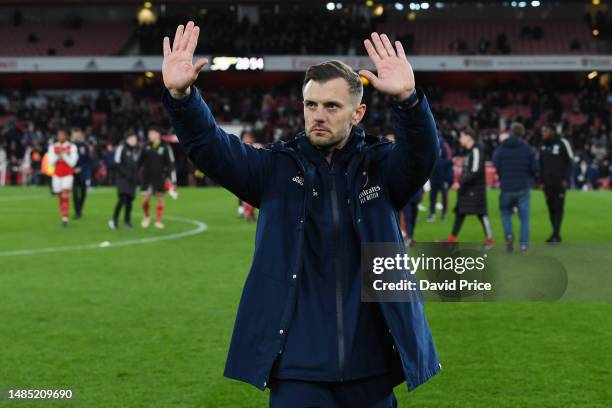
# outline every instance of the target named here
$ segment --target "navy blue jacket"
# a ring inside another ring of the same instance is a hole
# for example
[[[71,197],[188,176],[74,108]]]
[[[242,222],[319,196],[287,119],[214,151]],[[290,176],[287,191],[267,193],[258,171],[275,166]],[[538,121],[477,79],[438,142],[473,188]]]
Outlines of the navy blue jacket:
[[[85,142],[78,142],[76,144],[78,151],[78,159],[77,163],[75,167],[79,168],[81,169],[80,173],[80,177],[85,180],[89,180],[91,177],[91,158],[89,144]]]
[[[162,98],[182,147],[197,167],[240,198],[260,209],[256,233],[253,262],[245,283],[237,315],[224,374],[228,377],[249,383],[263,390],[267,385],[272,367],[283,348],[294,316],[298,283],[302,274],[306,219],[313,206],[316,167],[305,158],[300,148],[301,134],[288,143],[278,142],[269,149],[256,149],[241,142],[239,138],[229,135],[216,125],[212,114],[195,87],[190,96],[180,101],[173,100],[166,91]],[[418,90],[419,102],[412,110],[398,104],[391,110],[396,129],[396,144],[365,136],[356,129],[351,136],[357,138],[357,153],[352,157],[344,175],[351,191],[346,198],[354,228],[361,243],[376,242],[392,242],[404,247],[396,214],[429,177],[437,156],[439,147],[434,120],[424,94]],[[422,302],[413,301],[406,303],[379,303],[381,313],[393,339],[409,389],[413,389],[437,373],[440,366]],[[376,187],[379,199],[359,201],[360,192]]]
[[[323,154],[300,134],[297,147],[303,156],[315,169],[311,210],[306,214],[303,256],[303,268],[298,283],[297,298],[294,316],[290,324],[284,349],[271,373],[272,378],[314,381],[348,381],[391,373],[397,359],[393,352],[393,342],[377,303],[371,302],[361,302],[360,256],[361,250],[359,237],[352,223],[350,201],[352,186],[347,183],[346,173],[353,157],[359,153],[359,146],[364,140],[363,130],[355,128],[345,146],[334,152],[329,164]],[[400,383],[404,375],[392,376]],[[376,354],[370,350],[380,350]],[[379,199],[373,194],[370,198]]]
[[[493,160],[500,182],[501,190],[507,192],[516,192],[526,190],[530,188],[533,181],[537,176],[538,168],[538,164],[534,150],[524,141],[516,137],[510,136],[494,151]]]

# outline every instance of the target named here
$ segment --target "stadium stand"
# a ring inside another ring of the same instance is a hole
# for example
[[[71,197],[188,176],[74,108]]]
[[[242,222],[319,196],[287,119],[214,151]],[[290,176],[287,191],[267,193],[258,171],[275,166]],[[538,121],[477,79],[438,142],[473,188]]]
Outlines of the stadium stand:
[[[108,23],[88,22],[76,27],[64,24],[48,23],[27,23],[16,25],[0,24],[0,56],[37,56],[41,55],[66,56],[115,55],[119,53],[126,41],[132,35],[133,27],[128,23]]]

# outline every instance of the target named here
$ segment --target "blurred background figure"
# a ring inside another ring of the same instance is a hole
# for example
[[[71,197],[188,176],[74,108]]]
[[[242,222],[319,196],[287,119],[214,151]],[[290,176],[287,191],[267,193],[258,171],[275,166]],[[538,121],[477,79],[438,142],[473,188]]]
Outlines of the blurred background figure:
[[[0,143],[0,186],[4,186],[6,183],[7,157],[7,154],[5,148],[4,150],[4,146]]]
[[[118,199],[114,210],[112,219],[109,222],[109,227],[114,230],[118,228],[118,221],[121,210],[125,207],[123,227],[130,229],[133,228],[131,221],[132,204],[134,200],[138,174],[138,164],[140,152],[138,145],[138,139],[135,133],[129,131],[124,142],[115,150],[115,164],[117,171],[117,187]]]
[[[66,227],[68,223],[70,192],[73,186],[73,181],[74,167],[78,160],[78,154],[76,146],[72,143],[68,141],[68,131],[62,128],[57,131],[55,143],[50,144],[48,152],[49,157],[48,161],[48,165],[54,168],[53,175],[51,180],[52,192],[59,197],[59,204],[62,226]]]
[[[542,142],[539,153],[540,174],[551,224],[553,231],[547,242],[553,244],[561,242],[561,237],[560,232],[563,218],[566,190],[570,184],[573,159],[573,152],[568,140],[558,135],[552,125],[546,124],[542,130]]]
[[[455,186],[457,189],[457,203],[455,209],[455,219],[451,234],[447,240],[450,244],[457,241],[457,237],[467,215],[476,215],[481,223],[485,236],[484,249],[490,249],[493,244],[493,238],[491,226],[488,216],[484,159],[481,147],[478,146],[474,130],[470,128],[466,128],[461,131],[459,140],[465,151],[463,158],[462,170],[459,182]]]
[[[176,184],[175,162],[174,155],[170,146],[161,140],[161,130],[156,127],[149,127],[147,133],[148,141],[143,148],[139,157],[138,167],[142,169],[141,187],[142,199],[142,207],[144,214],[141,224],[142,228],[148,228],[150,224],[150,203],[153,193],[157,201],[156,206],[154,226],[159,229],[163,229],[165,227],[162,221],[165,206],[164,202],[165,182],[169,177],[173,184]]]
[[[430,178],[429,207],[429,215],[426,221],[431,222],[435,221],[435,217],[438,192],[441,197],[441,218],[442,222],[446,219],[448,202],[448,191],[454,180],[452,152],[450,146],[441,133],[439,133],[440,147],[440,155],[436,162],[434,169]]]
[[[525,135],[525,128],[521,123],[513,122],[510,128],[510,134],[506,137],[500,137],[501,143],[494,152],[493,160],[500,183],[501,192],[499,200],[499,204],[506,243],[506,250],[512,253],[514,246],[514,235],[512,225],[512,216],[515,208],[517,208],[520,221],[520,248],[524,253],[528,250],[530,238],[530,189],[533,185],[533,181],[537,177],[538,165],[535,152],[523,139]]]
[[[77,148],[78,154],[78,160],[74,170],[73,202],[75,213],[74,218],[79,220],[82,216],[82,213],[91,177],[91,159],[90,148],[84,137],[83,131],[79,128],[73,128],[71,134],[71,140]]]

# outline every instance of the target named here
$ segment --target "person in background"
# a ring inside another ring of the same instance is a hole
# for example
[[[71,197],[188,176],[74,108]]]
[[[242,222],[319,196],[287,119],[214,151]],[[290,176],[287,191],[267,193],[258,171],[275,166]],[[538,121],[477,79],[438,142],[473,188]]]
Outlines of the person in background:
[[[73,181],[74,167],[78,160],[78,154],[76,146],[72,143],[68,141],[68,130],[61,128],[57,132],[56,141],[49,145],[48,154],[48,165],[54,167],[51,183],[53,194],[58,195],[61,218],[63,227],[67,226],[68,222],[70,191],[73,185]]]
[[[118,221],[120,213],[123,207],[125,208],[124,217],[124,228],[133,229],[131,222],[131,212],[137,184],[138,170],[138,164],[140,153],[138,145],[138,138],[134,132],[128,132],[124,142],[115,150],[115,164],[117,171],[117,185],[118,199],[114,211],[112,219],[108,221],[109,227],[114,230],[118,228]]]
[[[7,160],[7,153],[2,144],[0,142],[0,186],[5,186],[6,182],[7,168],[8,161]]]
[[[429,199],[430,203],[429,210],[429,215],[426,222],[435,222],[435,217],[436,207],[438,192],[441,196],[442,206],[441,220],[444,221],[447,213],[447,206],[448,190],[452,184],[454,178],[452,154],[450,146],[441,134],[439,134],[440,146],[440,155],[436,162],[434,169],[430,178],[430,188]]]
[[[418,206],[422,199],[423,195],[423,190],[422,188],[414,194],[406,205],[402,210],[404,218],[405,231],[403,231],[407,245],[412,246],[415,242],[415,229],[418,216]]]
[[[154,226],[159,229],[163,229],[165,227],[162,221],[165,206],[163,197],[165,190],[165,184],[166,178],[170,178],[172,183],[176,185],[176,175],[174,165],[174,155],[170,146],[161,140],[161,130],[155,127],[150,127],[147,134],[148,141],[143,148],[139,157],[138,167],[142,169],[141,189],[142,197],[142,206],[144,214],[141,224],[142,228],[148,228],[150,224],[150,201],[153,194],[155,194],[157,201]]]
[[[494,152],[493,160],[500,183],[501,192],[499,200],[500,209],[506,242],[506,250],[511,253],[514,248],[514,237],[512,225],[512,216],[514,208],[518,208],[518,213],[520,221],[520,248],[524,253],[528,250],[530,238],[530,188],[537,176],[538,166],[535,152],[523,139],[525,135],[525,128],[521,123],[515,122],[510,126],[510,135],[506,138],[500,137],[501,143]]]
[[[475,132],[470,128],[465,128],[460,133],[459,142],[466,151],[463,158],[462,171],[458,184],[454,186],[458,188],[457,203],[455,209],[456,216],[451,234],[446,241],[452,243],[456,242],[458,234],[467,215],[476,215],[481,223],[485,236],[484,249],[490,249],[493,245],[493,239],[491,225],[487,213],[487,204],[485,170],[484,159],[481,148],[477,145]]]
[[[75,219],[80,219],[82,216],[83,207],[85,202],[87,191],[90,183],[91,175],[91,156],[90,147],[85,140],[83,132],[80,128],[73,128],[71,134],[71,141],[76,145],[78,153],[78,160],[74,170],[73,203],[75,211]]]
[[[564,210],[565,194],[569,184],[572,170],[573,152],[568,140],[556,134],[554,128],[550,125],[545,125],[542,130],[542,137],[543,141],[540,147],[539,155],[540,173],[540,180],[543,185],[543,188],[553,232],[546,242],[553,244],[560,243],[561,239],[560,233]]]

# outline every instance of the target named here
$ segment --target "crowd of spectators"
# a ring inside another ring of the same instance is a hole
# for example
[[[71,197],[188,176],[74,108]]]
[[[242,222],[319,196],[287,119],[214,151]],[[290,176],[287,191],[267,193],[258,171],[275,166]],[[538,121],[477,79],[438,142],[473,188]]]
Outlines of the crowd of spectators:
[[[455,156],[462,153],[457,139],[461,128],[468,126],[476,130],[486,157],[489,161],[500,136],[514,120],[523,123],[527,131],[525,139],[536,148],[541,142],[541,126],[553,123],[559,134],[571,142],[575,155],[574,185],[579,188],[599,188],[601,179],[609,179],[611,170],[612,136],[610,130],[612,94],[595,81],[578,83],[560,91],[553,83],[540,76],[516,81],[473,88],[469,91],[459,91],[463,98],[469,100],[469,105],[455,106],[447,100],[448,94],[434,86],[425,86],[440,132],[452,146]],[[173,133],[160,105],[160,86],[156,85],[136,91],[107,90],[89,94],[43,94],[26,95],[18,92],[0,95],[0,172],[4,156],[10,183],[15,184],[22,181],[18,174],[27,174],[25,182],[40,183],[40,160],[56,127],[78,127],[84,130],[93,153],[93,184],[113,184],[113,152],[127,130],[134,130],[144,142],[147,126],[157,125]],[[301,89],[299,83],[274,88],[256,87],[229,92],[221,88],[204,91],[204,96],[219,123],[238,125],[255,136],[257,142],[267,144],[280,140],[287,140],[303,129]],[[364,100],[368,109],[363,125],[368,133],[384,136],[391,132],[387,97],[366,86]],[[179,181],[186,184],[190,173],[188,162],[175,144]]]
[[[281,8],[260,6],[258,21],[253,21],[246,16],[239,19],[234,8],[220,7],[206,13],[193,17],[201,29],[198,51],[203,54],[225,54],[229,50],[236,55],[291,54],[314,55],[350,55],[365,54],[361,40],[368,37],[378,20],[374,18],[367,18],[361,14],[322,12],[321,7],[309,7],[302,5],[294,5]],[[172,38],[177,26],[185,23],[186,16],[180,18],[164,17],[157,20],[155,24],[139,26],[136,32],[141,54],[158,55],[161,42],[164,36]]]

